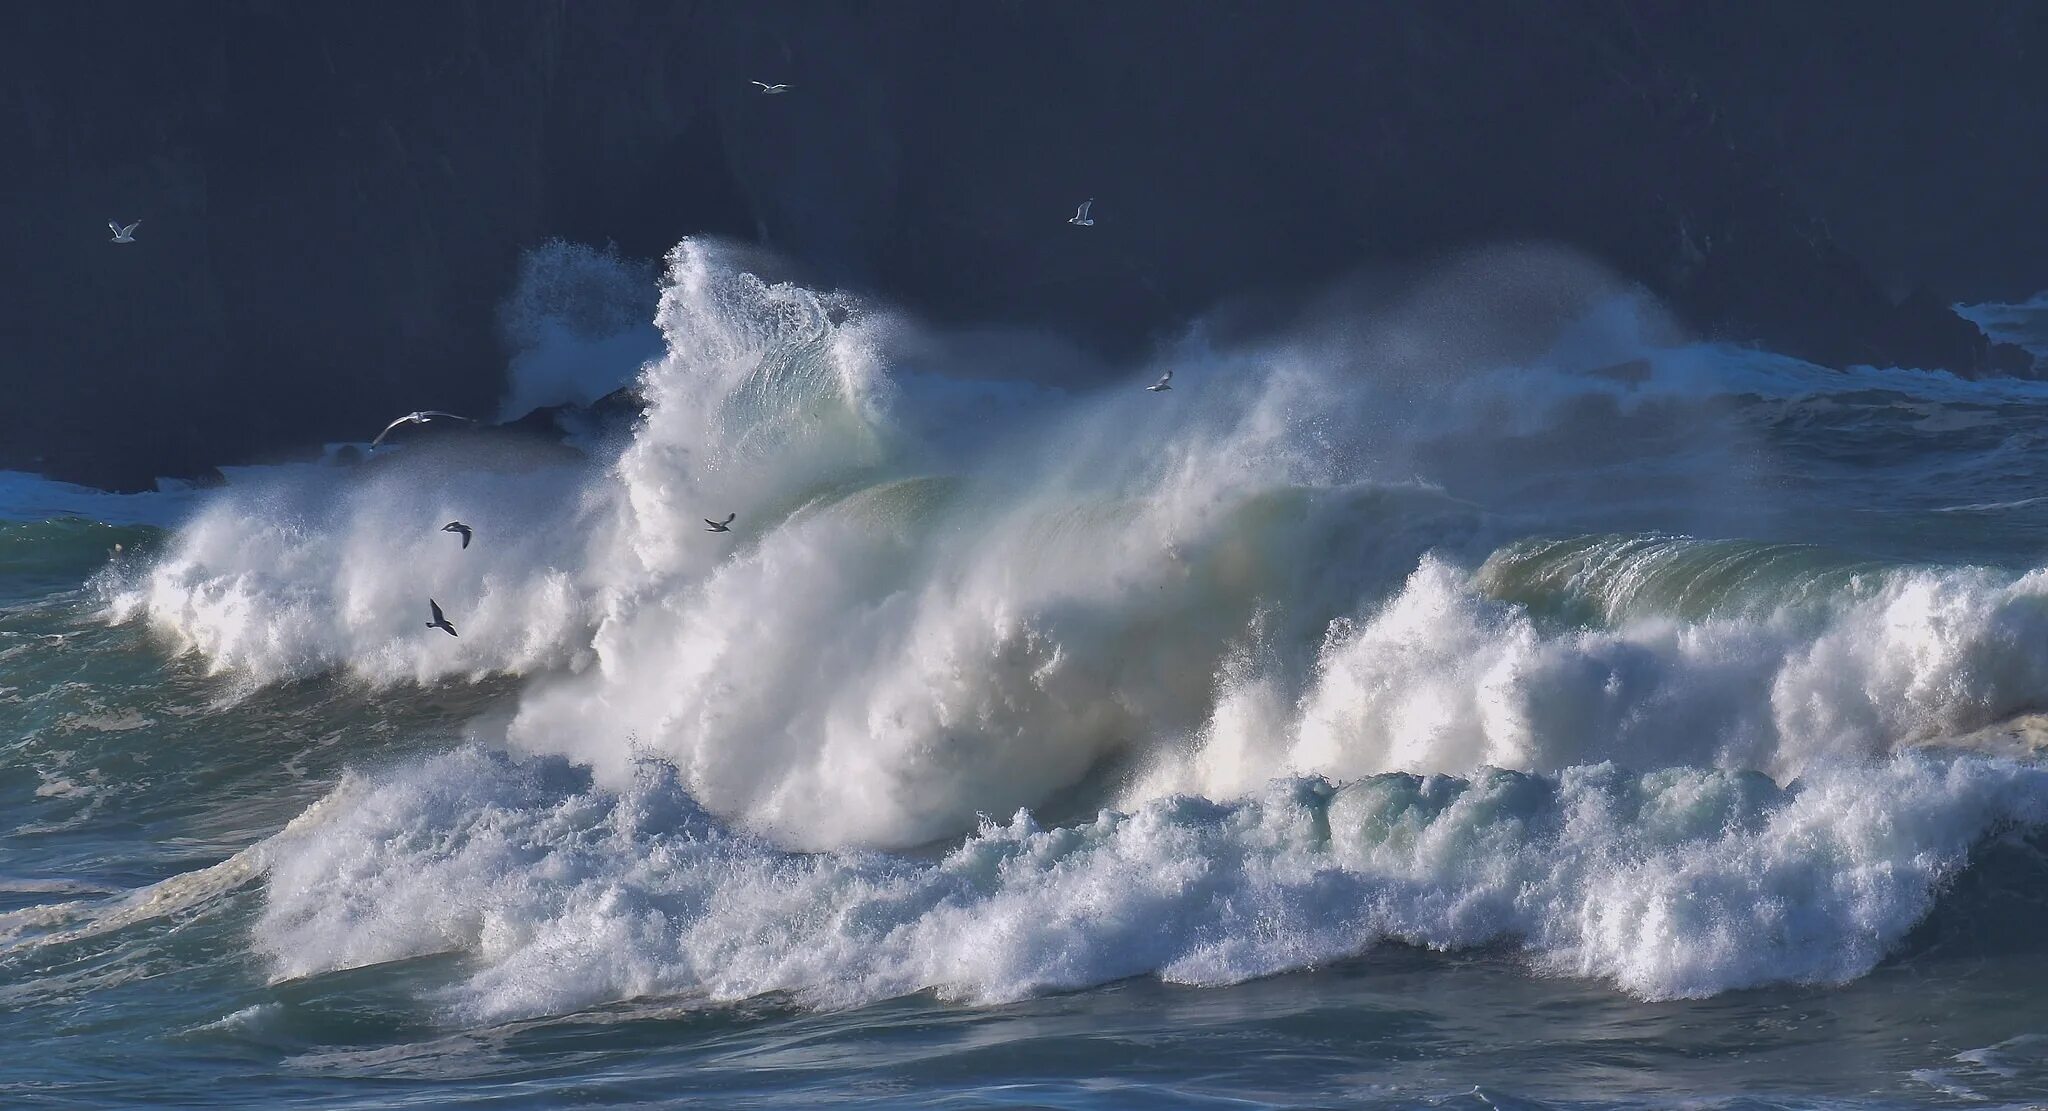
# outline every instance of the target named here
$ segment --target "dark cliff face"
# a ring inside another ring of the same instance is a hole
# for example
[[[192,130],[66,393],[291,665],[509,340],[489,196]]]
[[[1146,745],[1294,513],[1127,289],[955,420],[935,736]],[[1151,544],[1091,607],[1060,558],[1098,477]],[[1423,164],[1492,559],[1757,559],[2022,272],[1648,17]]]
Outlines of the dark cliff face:
[[[1856,139],[1894,127],[1963,159],[1985,115],[2007,130],[2040,123],[2048,108],[2010,86],[2040,80],[2011,60],[2048,41],[2041,17],[2018,4],[1869,10],[1852,37],[1922,86],[1857,100],[1801,81],[1815,67],[1853,89],[1876,81],[1870,58],[1841,56],[1827,22],[1751,5],[1293,4],[592,4],[519,0],[332,6],[225,0],[211,5],[35,4],[0,15],[0,206],[8,280],[0,309],[0,463],[120,486],[371,431],[411,407],[489,410],[501,387],[493,314],[523,248],[557,235],[654,257],[687,233],[760,241],[832,281],[875,290],[939,320],[1040,325],[1115,355],[1225,298],[1257,289],[1309,287],[1365,263],[1426,259],[1473,244],[1530,238],[1574,245],[1656,292],[1702,334],[1763,343],[1827,363],[1880,362],[1988,373],[2005,357],[1926,292],[1895,301],[1888,285],[1950,282],[1972,266],[2013,281],[2040,252],[2041,220],[2025,215],[1991,236],[1981,202],[2007,196],[1963,172],[1913,174],[1926,220],[1893,241],[1881,235],[1901,182],[1858,189]],[[1984,42],[1995,76],[1953,81],[1897,64],[1931,20],[1944,64]],[[104,221],[144,219],[137,245],[107,244]],[[1061,221],[1091,195],[1101,224],[1083,233]],[[788,96],[761,97],[753,79],[791,82]],[[1974,236],[1969,250],[1938,234],[1946,221]],[[1829,232],[1836,215],[1858,231],[1847,247]],[[1885,146],[1868,164],[1897,167],[1902,153]]]

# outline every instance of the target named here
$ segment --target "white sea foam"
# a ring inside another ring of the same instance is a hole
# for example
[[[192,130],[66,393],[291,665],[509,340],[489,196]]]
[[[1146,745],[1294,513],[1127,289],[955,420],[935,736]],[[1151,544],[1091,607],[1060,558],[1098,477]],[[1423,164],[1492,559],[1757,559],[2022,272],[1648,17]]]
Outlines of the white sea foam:
[[[443,1003],[460,1018],[490,1020],[563,1011],[641,995],[688,994],[724,1000],[785,991],[814,1006],[844,1006],[928,989],[955,1000],[993,1002],[1145,974],[1192,985],[1226,983],[1345,958],[1389,939],[1440,948],[1509,944],[1550,972],[1602,979],[1645,999],[1688,997],[1770,982],[1836,982],[1863,974],[1917,922],[1978,839],[2006,824],[2048,820],[2048,772],[1982,758],[1911,755],[1817,773],[1788,792],[1759,774],[1682,769],[1631,776],[1610,765],[1574,768],[1555,779],[1488,770],[1469,780],[1386,775],[1335,788],[1319,780],[1277,780],[1233,804],[1170,796],[1064,828],[1042,828],[1025,815],[989,824],[931,862],[867,853],[788,854],[707,820],[665,766],[649,765],[621,792],[578,788],[558,765],[512,763],[471,747],[342,786],[324,819],[267,842],[268,900],[255,939],[281,978],[449,951],[469,954],[477,970]]]

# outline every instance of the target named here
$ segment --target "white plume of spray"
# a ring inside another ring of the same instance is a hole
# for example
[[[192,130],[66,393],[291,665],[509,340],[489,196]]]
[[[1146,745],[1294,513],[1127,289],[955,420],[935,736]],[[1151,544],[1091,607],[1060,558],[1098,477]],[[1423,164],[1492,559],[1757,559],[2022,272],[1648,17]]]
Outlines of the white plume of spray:
[[[1240,631],[1272,575],[1289,575],[1287,545],[1332,528],[1340,506],[1311,493],[1240,535],[1238,517],[1277,493],[1332,485],[1322,453],[1298,441],[1296,420],[1355,399],[1298,368],[1194,393],[1170,413],[1138,390],[1002,434],[972,458],[927,460],[915,431],[934,411],[906,417],[880,374],[876,333],[857,313],[835,326],[831,305],[802,289],[769,286],[688,248],[676,256],[661,316],[672,353],[648,373],[649,421],[617,466],[623,489],[619,580],[644,584],[615,594],[598,640],[598,668],[535,692],[511,726],[515,744],[574,756],[617,778],[635,754],[615,739],[629,734],[685,771],[691,791],[713,808],[798,846],[913,843],[971,826],[977,813],[1038,803],[1114,753],[1199,720],[1212,661]],[[706,544],[693,505],[741,511],[741,533]]]

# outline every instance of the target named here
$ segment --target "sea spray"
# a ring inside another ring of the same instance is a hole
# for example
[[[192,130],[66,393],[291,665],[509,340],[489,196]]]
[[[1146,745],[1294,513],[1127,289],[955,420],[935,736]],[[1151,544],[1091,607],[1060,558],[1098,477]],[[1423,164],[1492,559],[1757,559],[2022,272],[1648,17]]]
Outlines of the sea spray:
[[[498,411],[501,420],[515,420],[539,407],[590,403],[634,380],[642,363],[659,356],[663,337],[649,322],[656,292],[654,267],[623,258],[614,248],[598,249],[554,239],[524,253],[512,292],[498,308],[499,336],[512,353],[506,376],[509,386]]]

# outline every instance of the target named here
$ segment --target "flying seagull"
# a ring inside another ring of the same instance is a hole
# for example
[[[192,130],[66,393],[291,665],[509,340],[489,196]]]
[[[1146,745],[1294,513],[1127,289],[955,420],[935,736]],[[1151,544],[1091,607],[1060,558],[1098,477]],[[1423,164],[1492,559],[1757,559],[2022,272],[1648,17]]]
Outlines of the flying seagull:
[[[424,424],[436,419],[452,419],[475,424],[473,419],[446,412],[434,411],[415,411],[392,421],[369,445],[374,449],[393,430],[404,424]]]
[[[1090,214],[1093,202],[1093,197],[1078,207],[1076,213],[1068,222],[1076,226],[1089,227],[1094,226],[1094,221]]]
[[[750,82],[759,87],[764,95],[778,95],[787,91],[791,86],[785,83],[772,84],[757,81]]]
[[[729,526],[736,517],[736,513],[729,513],[728,517],[723,522],[715,522],[708,519],[704,519],[708,531],[718,533],[730,532]]]
[[[124,226],[117,221],[109,220],[108,225],[113,232],[112,243],[135,243],[134,233],[142,221],[138,220]]]
[[[471,527],[459,521],[452,521],[442,527],[441,531],[459,533],[462,539],[462,548],[466,549],[469,545],[473,534]]]
[[[1144,388],[1150,392],[1156,392],[1167,391],[1171,389],[1170,382],[1173,376],[1173,372],[1170,368],[1159,378],[1157,382]]]
[[[445,631],[451,636],[459,636],[454,626],[448,622],[437,602],[430,598],[430,604],[433,620],[425,625],[429,628],[438,628]]]

